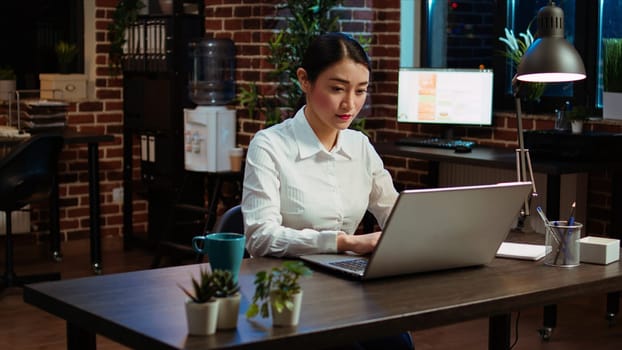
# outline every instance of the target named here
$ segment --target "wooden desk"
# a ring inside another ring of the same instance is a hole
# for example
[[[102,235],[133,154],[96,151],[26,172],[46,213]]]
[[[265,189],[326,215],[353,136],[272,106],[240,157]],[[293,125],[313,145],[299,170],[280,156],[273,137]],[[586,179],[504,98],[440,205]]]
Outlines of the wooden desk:
[[[401,146],[394,143],[380,143],[375,145],[377,152],[384,156],[398,156],[414,158],[429,161],[429,169],[430,179],[435,182],[427,184],[431,187],[438,187],[439,163],[445,162],[505,169],[516,169],[516,150],[478,146],[474,146],[471,153],[457,153],[450,149],[443,149],[424,147]],[[560,218],[560,205],[559,200],[561,192],[561,175],[565,174],[580,173],[603,168],[602,162],[571,161],[564,161],[540,159],[532,155],[532,165],[534,173],[545,173],[547,178],[546,208],[548,218]]]
[[[91,265],[95,273],[101,273],[101,252],[100,215],[99,158],[99,143],[104,142],[111,142],[115,138],[111,135],[78,132],[66,129],[62,133],[65,145],[82,144],[87,144],[88,148],[88,168],[89,190],[90,237],[90,245]],[[58,185],[58,179],[56,176],[50,197],[50,251],[56,260],[62,260],[60,240],[60,217],[59,212],[60,206]],[[7,152],[17,143],[24,139],[15,138],[3,141],[3,146],[1,157]]]
[[[96,347],[95,334],[99,334],[132,348],[165,349],[244,349],[316,349],[413,330],[428,328],[490,316],[490,349],[508,349],[510,337],[509,312],[556,302],[562,298],[618,291],[622,282],[622,262],[616,262],[606,266],[583,264],[575,268],[555,268],[536,262],[505,259],[496,259],[488,266],[406,276],[363,282],[351,281],[316,271],[312,277],[301,279],[304,295],[300,323],[297,328],[272,328],[269,319],[246,319],[244,315],[254,291],[254,273],[281,263],[278,259],[259,258],[244,260],[240,276],[242,300],[237,330],[217,332],[214,336],[200,337],[188,336],[183,304],[185,297],[176,284],[189,285],[189,274],[198,274],[199,264],[29,285],[24,288],[24,301],[67,321],[68,349],[87,349]]]

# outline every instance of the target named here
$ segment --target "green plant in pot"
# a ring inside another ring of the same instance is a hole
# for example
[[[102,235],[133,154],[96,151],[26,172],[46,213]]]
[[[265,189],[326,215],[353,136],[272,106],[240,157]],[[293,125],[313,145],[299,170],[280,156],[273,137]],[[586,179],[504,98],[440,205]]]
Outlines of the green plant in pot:
[[[185,304],[187,322],[188,326],[188,333],[192,335],[206,335],[215,333],[218,319],[218,308],[219,304],[216,295],[218,289],[214,281],[214,277],[207,267],[201,267],[198,278],[191,277],[192,287],[192,293],[181,285],[179,286],[188,298]]]
[[[584,122],[589,119],[589,110],[584,106],[576,106],[570,110],[565,112],[565,118],[569,121],[571,125],[571,129],[573,133],[581,133],[582,131]]]
[[[55,47],[55,51],[57,59],[59,66],[60,73],[64,74],[69,73],[70,67],[78,53],[77,45],[63,41],[60,41]]]
[[[216,290],[215,295],[219,302],[218,319],[217,329],[232,329],[236,328],[237,324],[241,295],[239,292],[240,288],[233,275],[230,271],[217,269],[213,271],[213,280]]]
[[[500,52],[505,57],[510,61],[514,71],[516,71],[521,61],[522,57],[533,42],[534,38],[530,30],[531,24],[530,23],[524,33],[519,33],[519,37],[517,40],[512,29],[505,28],[505,37],[499,37],[498,39],[505,44],[505,50]],[[522,100],[539,102],[546,87],[545,83],[533,82],[526,82],[521,84],[521,89],[520,93]]]
[[[268,54],[265,60],[273,66],[273,70],[268,73],[268,78],[271,82],[270,86],[259,86],[252,81],[247,87],[242,87],[238,96],[238,102],[243,108],[247,109],[251,118],[255,118],[257,113],[264,114],[266,127],[276,124],[295,113],[302,93],[296,75],[296,70],[300,65],[304,54],[311,41],[318,35],[338,30],[338,19],[332,10],[336,6],[341,4],[344,0],[287,0],[276,6],[279,11],[289,13],[285,19],[285,28],[274,34],[268,43]],[[363,119],[357,117],[351,127],[360,130],[364,128]],[[364,48],[370,41],[358,38]]]
[[[279,266],[275,267],[268,271],[261,271],[256,274],[254,283],[255,285],[255,291],[252,302],[246,313],[247,318],[251,318],[260,315],[266,319],[272,313],[273,323],[274,326],[294,326],[298,324],[300,313],[300,307],[302,299],[302,291],[299,281],[300,277],[305,276],[309,276],[313,273],[302,261],[285,261]]]

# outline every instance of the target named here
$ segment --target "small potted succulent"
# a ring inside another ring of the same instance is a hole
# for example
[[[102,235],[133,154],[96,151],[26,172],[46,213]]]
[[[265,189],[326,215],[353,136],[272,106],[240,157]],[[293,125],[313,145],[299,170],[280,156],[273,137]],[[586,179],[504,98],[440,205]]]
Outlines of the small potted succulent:
[[[272,268],[270,271],[260,271],[256,274],[254,283],[256,287],[252,302],[245,315],[250,318],[259,314],[266,319],[271,313],[273,326],[297,326],[299,319],[303,292],[299,283],[300,276],[310,276],[313,272],[300,261],[285,261],[280,266]]]
[[[218,319],[218,308],[219,304],[216,295],[217,288],[212,273],[206,268],[200,268],[198,280],[192,277],[193,292],[188,291],[187,289],[180,285],[179,286],[188,297],[186,301],[185,306],[188,328],[188,333],[192,335],[207,335],[215,333]]]
[[[221,330],[233,329],[237,327],[237,323],[241,296],[239,292],[240,288],[231,271],[217,269],[213,271],[212,277],[216,289],[215,296],[219,300],[217,329]]]
[[[587,108],[583,106],[576,106],[570,110],[565,112],[566,113],[565,118],[569,121],[571,125],[571,129],[573,134],[578,134],[582,133],[583,127],[584,122],[589,119],[589,114]]]

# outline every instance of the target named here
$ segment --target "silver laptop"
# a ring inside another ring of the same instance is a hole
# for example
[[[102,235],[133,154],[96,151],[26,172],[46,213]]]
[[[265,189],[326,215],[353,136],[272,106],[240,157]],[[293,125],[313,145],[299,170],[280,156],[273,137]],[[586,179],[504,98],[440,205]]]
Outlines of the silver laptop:
[[[510,231],[531,188],[531,182],[512,182],[487,185],[411,190],[401,192],[388,219],[380,239],[374,251],[368,256],[360,256],[349,254],[317,254],[300,256],[302,260],[360,279],[371,279],[390,276],[487,264],[492,261],[500,245]]]

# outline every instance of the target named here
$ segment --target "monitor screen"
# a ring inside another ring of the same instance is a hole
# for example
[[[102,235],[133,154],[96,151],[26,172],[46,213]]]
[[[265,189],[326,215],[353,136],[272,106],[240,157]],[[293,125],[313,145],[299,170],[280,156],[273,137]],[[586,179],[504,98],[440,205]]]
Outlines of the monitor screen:
[[[460,125],[492,125],[493,110],[492,106],[493,96],[493,70],[467,69],[430,68],[399,68],[398,101],[398,122],[443,124]]]

